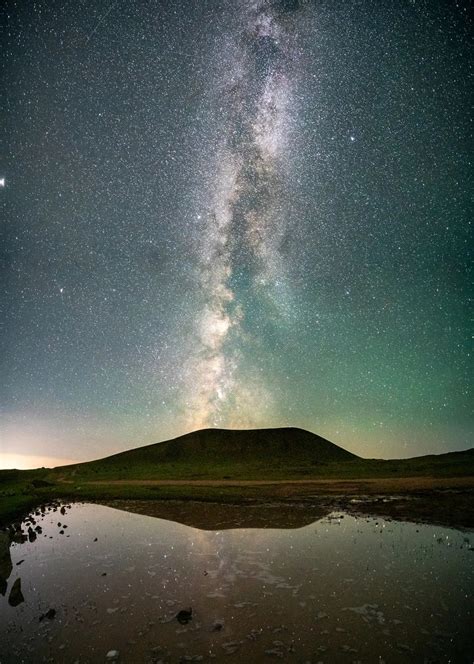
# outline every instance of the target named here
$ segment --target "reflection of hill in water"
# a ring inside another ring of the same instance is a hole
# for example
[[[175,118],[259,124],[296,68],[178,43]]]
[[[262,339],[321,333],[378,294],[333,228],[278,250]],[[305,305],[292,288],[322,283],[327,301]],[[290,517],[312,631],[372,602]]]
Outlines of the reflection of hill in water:
[[[175,522],[202,530],[220,530],[241,528],[280,529],[295,529],[309,525],[335,512],[341,512],[363,517],[373,517],[391,520],[446,526],[452,528],[474,529],[473,512],[473,491],[467,490],[427,491],[416,494],[402,495],[319,496],[318,501],[313,504],[294,503],[232,504],[207,503],[194,501],[110,500],[102,503],[116,509]]]
[[[213,503],[168,501],[166,502],[150,501],[115,500],[105,503],[109,506],[120,510],[176,522],[194,528],[211,531],[240,528],[283,529],[294,529],[306,526],[328,515],[332,510],[325,507],[301,505],[274,504],[270,505],[229,505]]]

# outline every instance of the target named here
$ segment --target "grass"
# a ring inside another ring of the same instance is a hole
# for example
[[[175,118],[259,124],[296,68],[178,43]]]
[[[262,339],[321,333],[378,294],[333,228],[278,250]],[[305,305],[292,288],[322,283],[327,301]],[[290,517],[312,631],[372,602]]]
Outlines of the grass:
[[[95,462],[74,467],[65,467],[52,473],[50,477],[73,481],[74,483],[90,481],[131,480],[283,480],[336,478],[341,479],[360,479],[367,478],[432,476],[436,477],[469,476],[474,475],[474,454],[457,453],[461,455],[450,459],[434,457],[387,461],[358,459],[353,461],[318,463],[293,463],[287,460],[278,460],[262,463],[259,459],[252,463],[226,462],[215,462],[205,464],[173,461],[140,463],[125,465],[118,463],[111,465]]]

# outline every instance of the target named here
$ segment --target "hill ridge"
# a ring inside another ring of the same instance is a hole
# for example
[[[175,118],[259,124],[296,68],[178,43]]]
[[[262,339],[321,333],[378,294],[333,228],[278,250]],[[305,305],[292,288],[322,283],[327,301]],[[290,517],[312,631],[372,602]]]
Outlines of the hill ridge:
[[[290,462],[305,466],[355,460],[359,457],[315,433],[296,427],[286,427],[247,429],[227,429],[215,427],[202,429],[186,433],[171,439],[119,452],[97,460],[62,467],[63,471],[94,469],[104,470],[121,467],[130,469],[134,466],[148,466],[150,472],[154,467],[157,471],[175,464],[187,466],[200,466],[238,464],[256,466],[264,464],[279,465]]]

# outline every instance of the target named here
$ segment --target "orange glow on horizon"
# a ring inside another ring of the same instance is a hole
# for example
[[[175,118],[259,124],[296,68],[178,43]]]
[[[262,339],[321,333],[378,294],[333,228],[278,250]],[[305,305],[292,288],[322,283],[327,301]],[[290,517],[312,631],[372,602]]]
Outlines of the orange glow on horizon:
[[[41,467],[52,468],[58,466],[73,464],[80,462],[77,460],[63,458],[34,455],[14,453],[0,453],[0,469],[16,469],[23,470],[41,468]]]

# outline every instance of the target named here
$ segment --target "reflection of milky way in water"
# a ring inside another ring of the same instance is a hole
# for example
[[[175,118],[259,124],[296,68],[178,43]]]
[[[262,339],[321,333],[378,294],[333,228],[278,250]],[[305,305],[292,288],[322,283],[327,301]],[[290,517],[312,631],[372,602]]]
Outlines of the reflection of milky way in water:
[[[298,529],[243,529],[208,531],[89,504],[72,506],[64,515],[50,513],[37,520],[43,531],[35,541],[10,546],[13,566],[6,593],[0,604],[0,646],[3,662],[37,662],[48,656],[56,662],[102,661],[110,650],[118,650],[123,661],[178,661],[180,657],[202,657],[202,661],[233,653],[255,662],[283,656],[292,661],[320,661],[342,662],[380,657],[390,662],[434,660],[469,661],[474,653],[472,648],[470,595],[473,579],[469,534],[446,528],[350,517],[325,518]],[[24,601],[14,608],[6,601],[12,585],[20,577]],[[187,622],[176,618],[181,610],[193,610]],[[38,620],[54,607],[56,615]]]

